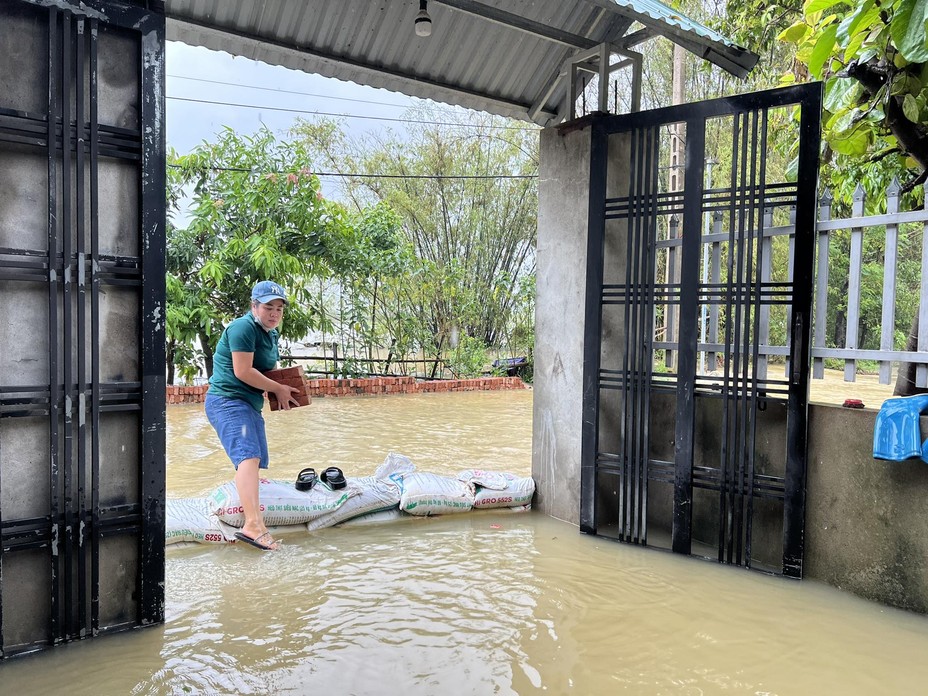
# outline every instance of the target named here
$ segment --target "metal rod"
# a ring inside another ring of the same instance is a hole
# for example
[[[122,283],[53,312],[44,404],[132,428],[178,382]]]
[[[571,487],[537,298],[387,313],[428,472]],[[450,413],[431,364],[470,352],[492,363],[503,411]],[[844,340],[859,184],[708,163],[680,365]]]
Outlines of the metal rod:
[[[57,241],[58,205],[56,196],[57,186],[57,145],[56,124],[60,110],[60,89],[57,78],[61,48],[58,33],[58,10],[49,7],[49,28],[48,39],[49,51],[48,74],[47,145],[48,218],[47,223],[48,285],[48,342],[49,364],[48,374],[49,394],[49,453],[50,475],[49,483],[51,538],[51,581],[52,589],[50,619],[50,638],[53,643],[60,641],[62,629],[62,573],[60,549],[60,506],[59,431],[60,387],[58,377],[57,343],[58,339],[57,296]]]
[[[679,317],[679,345],[677,359],[678,374],[675,434],[675,485],[672,542],[673,552],[687,554],[691,553],[693,504],[693,480],[695,415],[696,325],[698,311],[697,292],[681,294]],[[699,230],[701,216],[703,181],[703,164],[705,156],[705,117],[697,116],[686,121],[685,167],[685,196],[683,230]],[[681,288],[698,288],[698,273],[700,238],[698,234],[683,234],[683,244],[681,252]]]
[[[69,638],[74,635],[73,577],[74,549],[73,531],[75,527],[73,513],[72,451],[73,445],[72,398],[72,319],[70,290],[71,276],[71,169],[72,165],[71,116],[70,112],[72,69],[71,60],[72,44],[70,12],[62,12],[61,89],[61,146],[62,160],[61,183],[61,223],[60,232],[62,249],[61,288],[62,324],[60,352],[62,362],[63,390],[63,454],[62,461],[63,473],[64,543],[58,549],[64,556],[64,603],[65,613],[64,638]]]
[[[745,527],[745,552],[744,565],[749,568],[752,566],[753,509],[756,467],[756,448],[758,401],[759,351],[759,340],[754,340],[752,360],[753,365],[750,415],[751,421],[749,452],[747,504]],[[768,112],[765,108],[762,113],[760,141],[761,147],[759,151],[760,163],[759,181],[760,199],[764,200],[766,185],[766,146],[768,135]],[[761,281],[755,286],[754,309],[754,335],[759,337],[761,314],[759,309],[763,301],[761,293]],[[767,261],[764,255],[767,248],[762,233],[758,237],[758,256],[757,263],[758,273],[762,273]],[[766,379],[766,373],[762,376]]]
[[[743,565],[746,495],[750,496],[750,489],[746,490],[745,481],[752,453],[748,447],[753,426],[757,362],[752,359],[757,341],[757,334],[751,330],[759,309],[752,301],[755,286],[754,279],[760,268],[754,266],[754,246],[762,243],[762,231],[758,233],[757,226],[762,227],[763,203],[758,214],[756,191],[758,187],[758,170],[757,159],[759,155],[758,135],[759,123],[759,110],[752,110],[749,114],[751,127],[749,148],[750,156],[749,186],[751,203],[747,209],[747,224],[743,237],[746,248],[746,259],[744,275],[744,292],[742,301],[744,305],[744,327],[741,374],[744,386],[742,401],[742,416],[739,437],[737,514],[736,519],[736,544],[735,563]]]
[[[647,274],[646,278],[647,302],[645,318],[646,322],[642,336],[644,341],[646,368],[644,411],[645,415],[643,431],[643,469],[641,497],[642,503],[641,509],[642,527],[640,542],[647,545],[650,450],[650,400],[652,388],[654,361],[654,351],[653,344],[654,336],[656,260],[655,245],[657,230],[656,220],[657,198],[659,191],[659,158],[660,136],[658,127],[651,127],[648,132],[649,179],[648,183],[650,200],[648,212],[646,235],[646,258],[642,261]]]
[[[76,178],[75,183],[76,209],[77,331],[76,349],[77,355],[77,411],[78,417],[77,440],[77,507],[80,516],[78,522],[78,604],[80,615],[78,630],[85,635],[89,633],[89,616],[87,600],[87,536],[85,532],[87,445],[86,414],[87,410],[86,367],[86,287],[85,220],[86,204],[85,195],[86,137],[84,76],[86,67],[85,63],[86,21],[78,18],[77,24],[75,109],[76,113]]]
[[[732,341],[732,301],[734,294],[734,252],[736,244],[736,235],[735,212],[736,200],[734,196],[729,199],[728,220],[728,247],[726,255],[725,308],[725,335],[724,348],[722,427],[720,459],[721,477],[719,496],[719,519],[718,558],[719,562],[725,562],[729,524],[729,502],[727,492],[731,484],[730,467],[730,420],[731,388],[734,380],[731,373],[732,361],[731,349]],[[735,191],[738,184],[738,143],[740,138],[741,114],[736,114],[733,119],[732,140],[732,159],[730,175],[731,190]]]
[[[787,471],[784,496],[784,539],[783,574],[792,577],[802,577],[804,542],[805,495],[807,456],[808,397],[810,350],[811,308],[815,230],[815,213],[818,172],[818,157],[821,135],[822,83],[810,83],[805,86],[800,122],[798,185],[792,314],[790,327],[791,347],[790,361],[791,367],[787,430]]]
[[[101,539],[99,490],[100,464],[100,414],[101,404],[100,381],[100,280],[98,272],[99,254],[99,136],[98,113],[98,27],[96,19],[90,19],[89,80],[90,89],[89,93],[90,181],[90,233],[91,333],[90,337],[91,353],[91,509],[90,532],[91,562],[91,632],[95,634],[99,629],[100,577],[100,543]]]
[[[164,64],[165,20],[163,15],[149,13],[141,28],[142,38],[138,66],[141,83],[140,129],[142,133],[140,237],[141,273],[141,379],[142,383],[139,491],[143,507],[140,526],[138,579],[139,599],[139,624],[163,623],[165,615],[165,339],[165,264],[166,226],[164,193],[166,184],[164,106],[165,68]]]
[[[623,305],[623,328],[624,344],[622,354],[622,372],[623,384],[621,392],[620,436],[621,440],[621,477],[618,501],[618,535],[621,540],[628,541],[630,484],[629,479],[629,466],[633,453],[631,438],[632,434],[629,418],[632,383],[630,379],[630,355],[632,343],[632,334],[630,329],[633,294],[633,286],[632,271],[633,259],[631,251],[632,246],[633,226],[635,222],[637,173],[639,168],[638,135],[639,130],[635,129],[629,132],[629,166],[628,187],[629,213],[625,220],[625,256],[626,260]]]
[[[603,283],[603,264],[605,221],[605,204],[608,140],[602,119],[595,119],[591,126],[591,140],[587,259],[586,293],[584,323],[586,336],[601,337],[602,319],[601,290]],[[595,456],[598,449],[600,339],[584,341],[583,366],[583,406],[581,440],[581,487],[580,528],[582,532],[596,534],[595,502],[596,480]]]

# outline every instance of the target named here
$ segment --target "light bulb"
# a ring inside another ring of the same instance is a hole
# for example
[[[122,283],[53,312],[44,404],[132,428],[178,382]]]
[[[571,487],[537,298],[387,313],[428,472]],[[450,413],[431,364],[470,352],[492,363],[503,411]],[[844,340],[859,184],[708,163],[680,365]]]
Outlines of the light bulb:
[[[430,36],[431,32],[431,18],[427,11],[427,0],[420,0],[420,8],[414,20],[415,32],[417,36],[424,37]]]

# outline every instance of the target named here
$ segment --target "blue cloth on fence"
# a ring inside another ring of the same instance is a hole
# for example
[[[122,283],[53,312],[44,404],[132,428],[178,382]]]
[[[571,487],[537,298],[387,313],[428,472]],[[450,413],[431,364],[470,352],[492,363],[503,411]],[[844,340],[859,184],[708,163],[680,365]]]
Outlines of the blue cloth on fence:
[[[928,463],[928,440],[922,443],[920,431],[920,414],[928,410],[928,394],[888,399],[884,402],[877,416],[873,440],[873,458],[878,459],[900,461],[919,457]]]

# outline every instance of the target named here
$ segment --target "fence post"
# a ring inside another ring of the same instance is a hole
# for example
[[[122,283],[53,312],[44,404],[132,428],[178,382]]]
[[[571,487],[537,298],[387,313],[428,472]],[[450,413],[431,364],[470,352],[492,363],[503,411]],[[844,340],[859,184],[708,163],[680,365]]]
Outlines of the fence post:
[[[791,205],[789,215],[789,225],[793,227],[793,231],[788,237],[787,283],[791,286],[793,281],[793,260],[795,248],[796,205]],[[791,342],[790,328],[791,326],[791,304],[787,304],[785,313],[787,334],[786,343],[788,347]],[[785,359],[785,374],[788,379],[790,376],[790,360],[788,354]]]
[[[668,251],[667,282],[669,302],[666,306],[665,313],[665,342],[670,343],[676,343],[676,317],[677,309],[680,299],[677,293],[675,302],[673,298],[675,294],[669,289],[679,283],[677,279],[679,274],[676,261],[679,250],[674,246],[669,246]],[[669,220],[669,236],[671,240],[677,239],[679,234],[679,219],[675,213]],[[665,366],[669,369],[673,369],[675,362],[675,352],[669,348],[665,350]]]
[[[710,283],[718,290],[721,276],[721,242],[713,242],[711,249]],[[710,343],[719,344],[719,301],[710,304],[709,313],[709,331]],[[713,235],[721,234],[723,215],[722,211],[714,211],[713,216],[713,226],[712,231]],[[717,354],[714,350],[708,353],[709,371],[714,373],[717,369]]]
[[[923,230],[919,314],[917,349],[919,352],[928,351],[928,222],[924,222]],[[922,387],[928,386],[928,366],[920,362],[916,367],[916,387]],[[928,197],[928,186],[924,186],[925,194]],[[924,208],[928,209],[928,200],[926,200]]]
[[[830,232],[826,230],[819,230],[817,240],[818,244],[814,322],[813,351],[817,348],[824,348],[827,322],[828,287],[829,271],[829,252]],[[831,205],[834,198],[827,187],[819,200],[819,222],[826,222],[831,220]],[[816,356],[813,360],[813,379],[824,379],[824,359]]]
[[[863,245],[863,228],[854,226],[851,230],[848,289],[847,317],[845,349],[856,350],[858,346],[861,272]],[[861,184],[858,184],[853,197],[852,212],[852,217],[857,218],[863,217],[865,192]],[[856,358],[845,359],[844,378],[846,382],[854,382],[856,378]]]
[[[898,228],[895,223],[886,225],[884,263],[881,329],[881,350],[890,351],[894,350],[894,338],[895,316]],[[890,215],[898,213],[900,186],[898,180],[895,176],[887,190],[886,212]],[[879,380],[880,384],[891,384],[892,362],[887,360],[880,363]]]
[[[772,239],[766,231],[773,226],[773,207],[765,207],[758,241],[761,261],[760,268],[760,283],[761,287],[770,282],[771,276]],[[757,338],[757,344],[759,348],[757,369],[756,373],[759,380],[765,381],[767,377],[768,356],[765,350],[770,344],[770,304],[762,303],[759,308],[759,334]]]

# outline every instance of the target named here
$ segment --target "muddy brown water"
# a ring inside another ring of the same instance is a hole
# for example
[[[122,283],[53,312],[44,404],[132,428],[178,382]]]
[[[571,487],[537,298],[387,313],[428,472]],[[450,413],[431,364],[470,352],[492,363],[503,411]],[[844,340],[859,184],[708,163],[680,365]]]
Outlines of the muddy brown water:
[[[536,513],[485,512],[409,520],[379,526],[332,528],[309,534],[288,534],[281,552],[265,554],[243,547],[192,546],[167,550],[166,624],[62,647],[0,663],[0,694],[360,694],[434,695],[451,694],[924,694],[928,680],[928,618],[883,607],[812,581],[795,582],[581,535],[575,527]],[[271,477],[290,478],[304,465],[338,465],[350,475],[370,474],[390,449],[407,454],[423,470],[446,473],[477,466],[527,474],[530,470],[532,392],[528,391],[315,400],[310,407],[268,416],[272,452]],[[201,496],[230,477],[230,469],[198,405],[168,409],[168,496]]]

